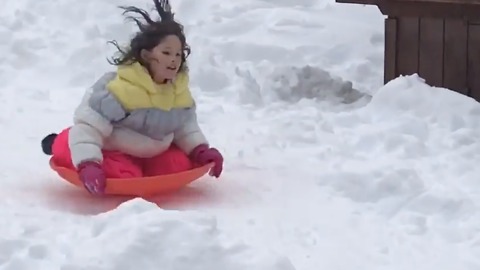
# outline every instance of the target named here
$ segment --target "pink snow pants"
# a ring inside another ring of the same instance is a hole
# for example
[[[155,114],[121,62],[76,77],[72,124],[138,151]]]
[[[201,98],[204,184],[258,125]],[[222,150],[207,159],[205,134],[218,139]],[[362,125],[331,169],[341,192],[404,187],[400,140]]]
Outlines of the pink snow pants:
[[[176,173],[192,169],[193,164],[185,153],[173,144],[168,150],[157,156],[150,158],[138,158],[116,151],[109,151],[103,150],[103,161],[102,166],[107,178],[131,178],[161,175]],[[68,137],[69,127],[58,134],[52,146],[52,153],[54,161],[60,166],[66,167],[70,169],[76,170],[72,162],[70,150],[68,144]]]

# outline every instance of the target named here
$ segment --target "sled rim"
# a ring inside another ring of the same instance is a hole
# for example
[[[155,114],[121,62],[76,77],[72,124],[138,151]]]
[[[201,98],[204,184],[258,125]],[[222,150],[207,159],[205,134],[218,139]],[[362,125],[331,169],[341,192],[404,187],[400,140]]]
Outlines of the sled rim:
[[[107,178],[107,183],[105,191],[105,194],[114,195],[145,196],[175,191],[185,186],[207,174],[214,165],[214,163],[210,163],[203,166],[198,167],[182,172],[157,176],[151,176],[136,178]],[[52,157],[49,161],[50,167],[64,180],[77,187],[84,188],[83,184],[80,180],[76,171],[56,164]]]

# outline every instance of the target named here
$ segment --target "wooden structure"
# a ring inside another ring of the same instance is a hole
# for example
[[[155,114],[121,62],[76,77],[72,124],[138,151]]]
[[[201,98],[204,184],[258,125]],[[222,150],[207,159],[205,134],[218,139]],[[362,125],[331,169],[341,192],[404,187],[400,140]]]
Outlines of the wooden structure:
[[[385,20],[385,46],[384,79],[385,83],[401,75],[409,75],[415,73],[424,78],[429,85],[444,87],[469,96],[480,102],[480,0],[335,0],[339,3],[347,3],[371,5],[376,5],[382,13],[387,16]]]

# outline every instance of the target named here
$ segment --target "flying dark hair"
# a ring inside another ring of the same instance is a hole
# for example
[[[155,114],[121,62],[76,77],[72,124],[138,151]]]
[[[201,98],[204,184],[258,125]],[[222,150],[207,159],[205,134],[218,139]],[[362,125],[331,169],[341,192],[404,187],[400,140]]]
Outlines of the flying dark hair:
[[[125,51],[121,49],[116,41],[108,41],[115,46],[121,55],[118,57],[112,57],[112,61],[106,60],[113,65],[126,65],[138,62],[144,66],[147,66],[141,56],[141,52],[143,49],[150,50],[159,44],[166,36],[173,35],[177,36],[181,42],[182,48],[181,64],[180,65],[179,72],[186,70],[186,59],[190,53],[190,48],[187,43],[185,35],[183,31],[183,26],[174,20],[174,15],[171,10],[171,7],[168,0],[153,0],[156,10],[160,16],[160,21],[154,21],[145,10],[132,6],[120,6],[120,8],[124,10],[123,15],[130,13],[138,13],[145,21],[145,23],[140,22],[140,20],[132,16],[127,16],[127,19],[133,20],[137,25],[140,31],[131,39],[128,49]]]

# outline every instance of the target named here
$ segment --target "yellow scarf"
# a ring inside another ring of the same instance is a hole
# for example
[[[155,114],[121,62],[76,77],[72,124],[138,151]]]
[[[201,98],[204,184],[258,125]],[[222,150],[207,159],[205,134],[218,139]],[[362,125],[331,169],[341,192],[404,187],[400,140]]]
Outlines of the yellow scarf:
[[[189,78],[187,73],[183,72],[179,73],[172,83],[158,84],[153,80],[147,70],[137,62],[131,65],[119,66],[117,73],[117,77],[108,83],[107,88],[118,100],[126,110],[131,111],[138,109],[152,108],[156,108],[168,111],[174,108],[186,108],[193,105],[193,99],[189,89]]]

